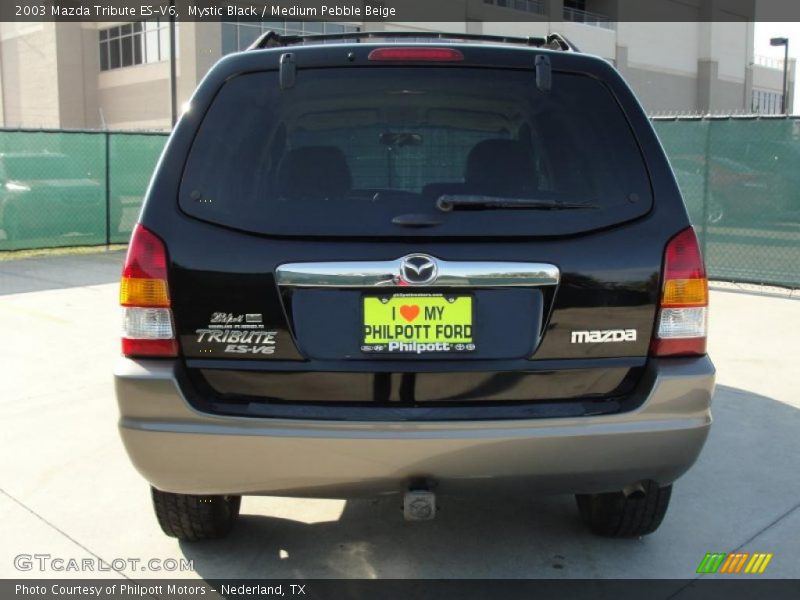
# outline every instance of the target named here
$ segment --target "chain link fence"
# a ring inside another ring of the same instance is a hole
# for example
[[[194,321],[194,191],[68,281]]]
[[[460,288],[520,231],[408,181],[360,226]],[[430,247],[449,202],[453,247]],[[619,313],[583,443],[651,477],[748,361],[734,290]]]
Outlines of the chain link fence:
[[[101,245],[127,243],[151,175],[166,140],[166,134],[86,131],[46,131],[0,130],[0,251],[66,246]]]
[[[670,160],[704,251],[711,279],[775,285],[800,288],[800,119],[779,117],[658,117],[652,119]],[[96,245],[127,242],[138,213],[148,182],[167,137],[164,133],[152,133],[0,130],[0,251],[61,246]]]
[[[800,119],[789,117],[712,117],[654,118],[655,128],[669,157],[693,223],[701,241],[710,279],[800,287]]]

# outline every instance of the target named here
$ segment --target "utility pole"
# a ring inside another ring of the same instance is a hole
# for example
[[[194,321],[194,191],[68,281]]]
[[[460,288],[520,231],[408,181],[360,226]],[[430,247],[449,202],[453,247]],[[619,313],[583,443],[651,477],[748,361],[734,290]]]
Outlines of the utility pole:
[[[782,114],[787,115],[788,111],[787,101],[788,91],[787,85],[788,83],[788,61],[789,39],[786,37],[776,37],[770,39],[770,46],[784,46],[783,79],[781,110]]]

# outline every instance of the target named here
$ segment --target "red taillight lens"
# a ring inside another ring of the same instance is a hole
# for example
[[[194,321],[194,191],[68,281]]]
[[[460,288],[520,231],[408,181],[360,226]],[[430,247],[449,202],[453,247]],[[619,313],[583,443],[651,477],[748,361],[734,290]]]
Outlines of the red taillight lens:
[[[705,306],[707,302],[707,280],[704,265],[696,235],[692,227],[684,230],[671,239],[666,248],[664,262],[664,287],[662,297],[662,306],[685,306],[690,305]]]
[[[167,279],[167,258],[165,246],[157,236],[140,224],[135,224],[122,273],[122,277],[143,278],[154,278]]]
[[[169,339],[159,340],[122,338],[122,351],[124,356],[129,357],[173,357],[177,356],[178,350],[177,341],[174,339]]]
[[[161,240],[141,224],[137,224],[134,228],[123,269],[120,290],[120,303],[124,306],[137,306],[170,307],[170,301],[167,283],[167,256],[165,246]]]
[[[424,47],[420,48],[412,47],[389,47],[375,49],[370,52],[368,56],[368,60],[373,61],[420,61],[443,62],[459,62],[464,60],[463,54],[458,50],[450,48],[436,48]]]
[[[702,355],[706,353],[708,289],[706,273],[695,231],[690,227],[680,232],[669,241],[665,251],[663,269],[663,286],[657,325],[651,346],[651,354],[657,356]]]
[[[122,349],[125,356],[152,356],[168,357],[177,356],[178,350],[175,336],[167,276],[167,253],[163,242],[154,234],[138,223],[134,229],[123,268],[120,286],[120,302],[124,309]]]

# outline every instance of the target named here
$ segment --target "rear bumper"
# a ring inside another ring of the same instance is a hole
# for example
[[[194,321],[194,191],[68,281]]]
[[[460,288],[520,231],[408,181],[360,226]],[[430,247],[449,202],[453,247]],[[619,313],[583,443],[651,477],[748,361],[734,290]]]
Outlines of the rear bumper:
[[[206,494],[260,494],[325,497],[345,497],[405,491],[411,481],[426,477],[440,493],[519,488],[528,491],[585,493],[617,490],[646,478],[667,485],[684,473],[695,461],[705,441],[711,422],[710,406],[715,371],[707,357],[696,359],[651,360],[652,386],[644,403],[635,411],[603,416],[525,420],[439,422],[355,422],[253,418],[211,415],[196,411],[185,399],[178,384],[174,362],[121,359],[115,371],[116,392],[121,415],[119,425],[123,443],[135,467],[154,487],[171,492]]]

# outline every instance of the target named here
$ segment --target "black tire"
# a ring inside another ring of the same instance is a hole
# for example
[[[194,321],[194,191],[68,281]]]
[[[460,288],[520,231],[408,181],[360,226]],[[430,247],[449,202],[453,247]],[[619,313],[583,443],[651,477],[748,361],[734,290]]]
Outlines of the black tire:
[[[577,505],[582,518],[594,534],[609,537],[638,537],[652,533],[658,529],[667,511],[672,489],[671,485],[660,487],[653,481],[643,483],[644,491],[634,493],[626,497],[622,492],[595,494],[576,494]]]
[[[190,495],[170,493],[151,488],[153,505],[160,527],[166,535],[187,541],[196,541],[222,538],[228,535],[239,513],[241,496],[204,495]]]

